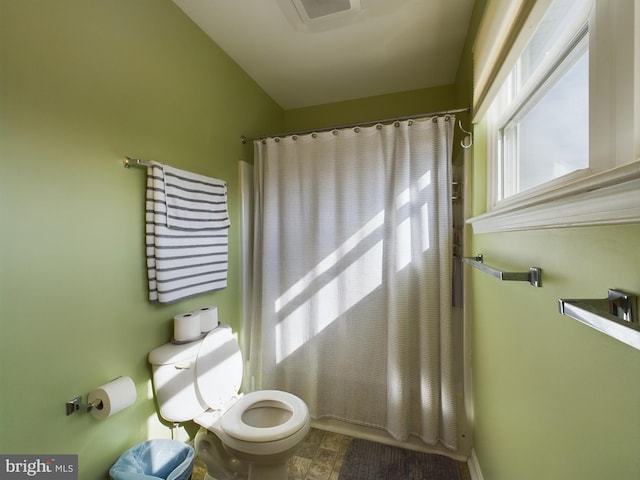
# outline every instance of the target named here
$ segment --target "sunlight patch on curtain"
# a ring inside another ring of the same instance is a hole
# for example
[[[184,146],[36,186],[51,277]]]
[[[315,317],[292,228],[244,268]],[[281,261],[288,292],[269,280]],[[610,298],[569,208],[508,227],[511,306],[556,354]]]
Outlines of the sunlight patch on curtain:
[[[336,265],[342,259],[356,248],[363,240],[371,235],[383,225],[384,217],[384,213],[382,210],[352,236],[335,250],[318,263],[316,267],[307,274],[279,297],[275,300],[274,307],[276,313],[280,312],[283,308],[312,285],[313,281]]]
[[[381,285],[382,279],[382,241],[379,241],[342,272],[321,288],[308,300],[276,325],[276,362],[279,363],[305,344],[309,338],[319,334],[334,321]],[[311,330],[304,327],[305,321],[310,318],[316,319]],[[286,334],[286,343],[281,341]]]

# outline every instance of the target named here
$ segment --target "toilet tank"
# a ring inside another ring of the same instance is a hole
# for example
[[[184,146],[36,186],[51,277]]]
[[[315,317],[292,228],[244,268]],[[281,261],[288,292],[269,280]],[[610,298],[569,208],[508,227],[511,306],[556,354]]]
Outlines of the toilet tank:
[[[152,366],[154,391],[159,407],[161,417],[170,422],[181,422],[191,420],[209,408],[197,393],[196,362],[202,339],[184,344],[178,344],[168,343],[157,348],[150,352],[148,359]]]

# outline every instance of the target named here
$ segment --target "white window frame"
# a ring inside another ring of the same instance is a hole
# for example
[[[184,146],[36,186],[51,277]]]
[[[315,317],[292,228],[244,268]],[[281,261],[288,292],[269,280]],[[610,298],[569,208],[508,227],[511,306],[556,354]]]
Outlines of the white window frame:
[[[483,95],[481,105],[474,105],[474,121],[483,120],[487,127],[487,213],[468,219],[475,233],[608,224],[640,223],[640,1],[596,0],[590,20],[589,44],[590,72],[589,85],[590,119],[589,134],[590,168],[577,171],[504,199],[498,201],[497,124],[487,106],[494,99],[489,95]],[[531,29],[531,22],[539,22],[543,14],[534,8],[531,20],[521,28],[521,35],[512,43],[522,51],[527,42],[521,38]],[[520,55],[512,49],[503,56],[513,59]],[[497,73],[493,81],[502,83],[507,75]],[[507,61],[502,70],[511,69]],[[486,89],[497,92],[496,85]]]

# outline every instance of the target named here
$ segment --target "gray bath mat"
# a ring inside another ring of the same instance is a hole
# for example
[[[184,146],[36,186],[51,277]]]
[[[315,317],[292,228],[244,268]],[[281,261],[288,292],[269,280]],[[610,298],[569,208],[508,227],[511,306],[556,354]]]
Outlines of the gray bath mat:
[[[338,480],[461,480],[457,462],[445,456],[412,451],[359,439],[353,439],[348,447]]]

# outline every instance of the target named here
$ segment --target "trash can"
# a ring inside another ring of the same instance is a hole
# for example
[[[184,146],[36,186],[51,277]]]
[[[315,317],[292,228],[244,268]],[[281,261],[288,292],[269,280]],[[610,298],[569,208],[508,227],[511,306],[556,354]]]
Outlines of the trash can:
[[[189,480],[193,469],[195,453],[192,447],[179,441],[167,439],[157,439],[141,443],[124,452],[110,469],[109,473],[111,480]]]

